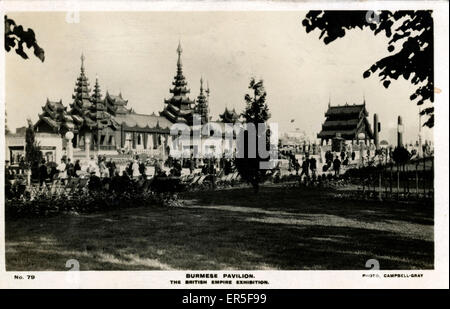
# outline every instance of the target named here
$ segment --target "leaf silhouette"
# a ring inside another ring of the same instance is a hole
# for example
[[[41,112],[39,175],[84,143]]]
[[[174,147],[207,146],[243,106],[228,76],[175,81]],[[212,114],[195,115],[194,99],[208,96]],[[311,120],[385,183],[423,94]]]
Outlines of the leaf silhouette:
[[[24,59],[29,59],[29,58],[23,47],[24,44],[28,49],[33,49],[33,54],[43,62],[44,62],[45,58],[45,53],[43,49],[37,43],[34,31],[31,29],[24,30],[23,26],[17,25],[14,20],[10,19],[5,15],[4,17],[5,33],[5,50],[8,52],[14,49],[16,53]]]
[[[363,73],[363,77],[367,78],[377,71],[384,87],[388,88],[392,80],[396,80],[401,76],[418,87],[410,99],[420,106],[426,102],[434,103],[434,57],[433,52],[434,48],[432,11],[428,10],[412,11],[381,11],[375,20],[368,20],[366,11],[309,11],[302,22],[307,34],[317,29],[321,32],[319,37],[326,45],[344,36],[346,30],[369,28],[375,35],[383,33],[390,39],[388,47],[389,55],[379,60]],[[429,117],[424,126],[434,127],[434,109],[429,109],[425,114]],[[400,50],[396,50],[396,45],[401,46]]]

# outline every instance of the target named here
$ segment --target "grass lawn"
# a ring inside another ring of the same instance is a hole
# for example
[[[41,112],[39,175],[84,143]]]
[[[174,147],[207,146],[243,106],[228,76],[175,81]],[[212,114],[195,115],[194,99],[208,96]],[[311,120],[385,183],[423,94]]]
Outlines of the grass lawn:
[[[333,198],[332,192],[324,191],[273,187],[262,187],[258,196],[252,196],[251,188],[244,188],[211,192],[189,193],[184,196],[186,206],[173,208],[152,206],[91,214],[68,215],[46,218],[7,220],[6,225],[6,266],[8,271],[43,270],[67,270],[64,265],[68,259],[78,259],[81,270],[167,270],[178,269],[207,270],[243,269],[306,270],[310,269],[337,270],[364,269],[367,259],[379,259],[381,269],[432,269],[434,265],[434,234],[433,205],[367,201],[349,201]]]

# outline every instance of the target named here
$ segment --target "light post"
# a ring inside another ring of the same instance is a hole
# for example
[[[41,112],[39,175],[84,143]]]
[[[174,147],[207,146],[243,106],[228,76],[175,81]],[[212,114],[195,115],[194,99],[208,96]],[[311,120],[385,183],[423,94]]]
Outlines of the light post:
[[[364,148],[365,133],[362,132],[357,135],[360,146],[360,159],[361,165],[363,168],[364,164],[364,154],[365,146]]]
[[[404,128],[402,123],[402,119],[401,116],[398,116],[397,136],[397,147],[399,147],[399,148],[403,146],[403,138]]]
[[[162,157],[165,161],[166,157],[166,138],[163,136],[161,136],[161,145],[162,149],[161,150]],[[182,156],[182,153],[181,154]]]
[[[67,141],[67,158],[73,161],[73,153],[72,140],[74,136],[73,132],[71,131],[67,131],[65,135],[65,137]]]
[[[91,143],[90,137],[89,135],[85,135],[85,148],[86,160],[89,161],[90,159],[90,141]]]

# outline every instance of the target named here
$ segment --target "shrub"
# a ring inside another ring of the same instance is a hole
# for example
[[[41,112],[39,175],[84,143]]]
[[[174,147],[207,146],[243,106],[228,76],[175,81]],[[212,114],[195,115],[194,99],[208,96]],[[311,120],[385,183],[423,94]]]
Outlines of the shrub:
[[[392,153],[393,159],[394,160],[396,164],[401,165],[406,164],[409,160],[411,157],[411,155],[407,149],[403,147],[396,147]]]
[[[20,197],[16,196],[5,201],[5,216],[8,218],[48,216],[60,213],[68,213],[72,212],[81,213],[89,213],[108,210],[162,204],[161,199],[156,193],[148,190],[144,190],[144,186],[140,183],[130,180],[127,182],[122,182],[126,191],[122,190],[116,190],[110,186],[106,189],[101,182],[97,182],[93,185],[75,189],[69,192],[65,189],[58,192],[53,193],[47,190],[29,194],[22,194]]]

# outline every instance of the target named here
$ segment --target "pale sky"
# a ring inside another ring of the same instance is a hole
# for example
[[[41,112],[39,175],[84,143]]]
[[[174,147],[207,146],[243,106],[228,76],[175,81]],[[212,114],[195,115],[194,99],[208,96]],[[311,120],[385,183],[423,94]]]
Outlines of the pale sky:
[[[169,89],[176,71],[176,48],[180,39],[183,49],[182,57],[184,74],[191,89],[190,99],[195,99],[199,92],[200,76],[208,80],[211,91],[210,110],[214,121],[226,106],[241,112],[245,105],[244,97],[251,77],[263,78],[267,94],[267,102],[272,115],[271,122],[278,122],[281,132],[299,129],[313,138],[320,130],[329,99],[332,105],[362,103],[364,95],[369,113],[369,122],[373,123],[373,113],[378,113],[381,124],[380,138],[395,143],[397,115],[402,115],[405,128],[405,142],[416,140],[418,132],[418,107],[408,99],[415,88],[402,79],[393,82],[389,89],[385,89],[376,75],[364,80],[363,72],[387,53],[387,39],[382,35],[375,36],[369,31],[352,30],[344,37],[326,46],[319,38],[319,31],[307,34],[301,22],[306,12],[279,12],[106,12],[81,12],[79,23],[66,23],[66,13],[13,13],[6,13],[18,23],[33,28],[41,47],[45,50],[46,58],[43,64],[29,52],[30,60],[23,60],[13,51],[6,54],[6,106],[8,127],[12,130],[25,125],[27,116],[35,122],[47,98],[54,100],[62,99],[64,105],[71,103],[76,79],[80,72],[80,54],[84,52],[86,73],[92,88],[97,73],[103,96],[107,90],[112,94],[121,93],[137,113],[157,113],[164,108],[163,100],[170,97]],[[432,139],[432,131],[424,129],[425,138]]]

